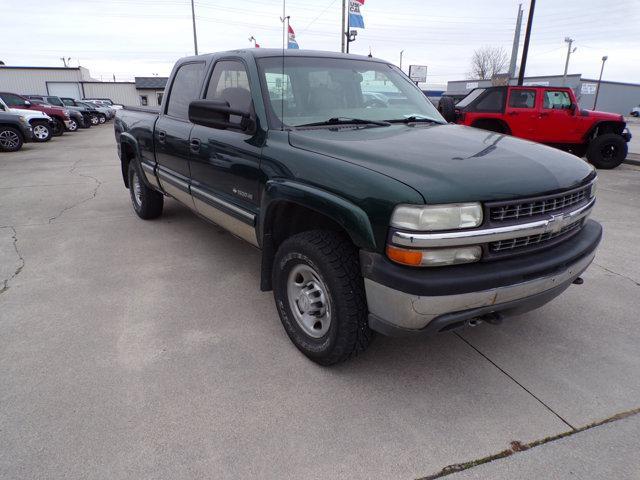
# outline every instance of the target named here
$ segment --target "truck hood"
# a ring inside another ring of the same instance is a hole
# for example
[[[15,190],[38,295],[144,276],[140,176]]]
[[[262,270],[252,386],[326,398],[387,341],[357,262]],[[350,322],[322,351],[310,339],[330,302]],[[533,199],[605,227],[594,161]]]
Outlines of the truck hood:
[[[291,131],[289,137],[291,146],[358,165],[393,178],[410,186],[419,192],[427,203],[438,203],[500,200],[548,194],[578,186],[594,175],[594,170],[589,164],[572,155],[553,148],[509,136],[458,125],[433,125],[417,124],[416,126],[398,125],[368,128],[323,128]]]
[[[624,122],[624,118],[623,115],[607,112],[591,110],[581,110],[581,115],[596,118],[603,121],[609,121]]]

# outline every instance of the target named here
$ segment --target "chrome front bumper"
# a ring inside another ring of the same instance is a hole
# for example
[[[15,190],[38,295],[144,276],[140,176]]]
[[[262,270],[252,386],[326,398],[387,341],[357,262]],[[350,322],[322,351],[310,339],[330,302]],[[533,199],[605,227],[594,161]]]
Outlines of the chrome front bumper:
[[[370,315],[369,322],[371,327],[384,333],[395,331],[405,333],[419,333],[429,329],[432,322],[445,326],[446,323],[438,323],[438,319],[448,315],[452,320],[458,321],[492,313],[498,313],[504,310],[516,310],[519,314],[539,307],[564,291],[594,261],[595,251],[569,265],[561,271],[524,282],[481,291],[450,295],[428,296],[412,295],[386,286],[365,277],[365,288]],[[439,327],[434,333],[444,329]]]

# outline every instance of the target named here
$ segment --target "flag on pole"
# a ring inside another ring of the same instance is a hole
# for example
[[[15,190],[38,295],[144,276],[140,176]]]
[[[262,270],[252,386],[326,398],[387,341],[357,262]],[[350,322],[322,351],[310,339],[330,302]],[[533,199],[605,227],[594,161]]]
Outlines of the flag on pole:
[[[366,0],[349,0],[349,5],[348,24],[349,28],[365,28],[364,21],[360,9],[364,4]]]
[[[299,49],[299,46],[295,38],[295,34],[294,31],[290,25],[288,27],[288,49]]]

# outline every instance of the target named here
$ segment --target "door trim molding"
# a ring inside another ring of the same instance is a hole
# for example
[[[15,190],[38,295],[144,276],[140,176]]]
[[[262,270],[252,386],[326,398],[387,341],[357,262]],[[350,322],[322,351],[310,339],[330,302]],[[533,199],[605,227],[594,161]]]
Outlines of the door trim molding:
[[[221,198],[210,194],[198,187],[191,185],[191,192],[194,197],[209,204],[213,207],[218,209],[238,219],[251,226],[255,226],[255,221],[256,215]]]

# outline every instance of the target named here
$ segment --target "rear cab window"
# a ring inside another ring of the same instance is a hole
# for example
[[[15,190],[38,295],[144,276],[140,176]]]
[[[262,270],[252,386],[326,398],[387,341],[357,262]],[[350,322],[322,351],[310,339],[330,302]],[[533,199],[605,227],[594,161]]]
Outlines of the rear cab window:
[[[195,63],[187,63],[180,66],[175,75],[169,93],[166,114],[172,117],[183,120],[188,120],[188,108],[190,102],[199,98],[204,72],[205,63],[201,62]]]

